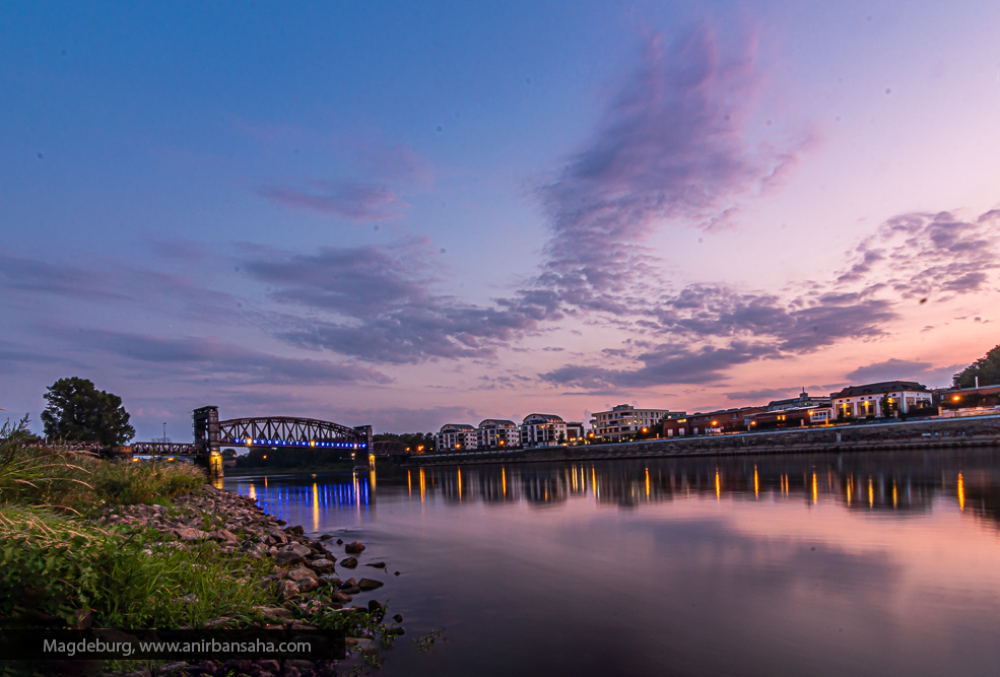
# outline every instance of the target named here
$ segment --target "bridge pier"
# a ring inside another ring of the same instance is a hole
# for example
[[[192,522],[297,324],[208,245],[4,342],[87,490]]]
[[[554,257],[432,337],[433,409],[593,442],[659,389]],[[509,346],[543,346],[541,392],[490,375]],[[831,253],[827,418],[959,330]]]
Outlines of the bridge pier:
[[[221,451],[221,431],[218,415],[218,406],[207,406],[194,410],[193,415],[194,438],[198,451],[197,459],[200,465],[205,468],[214,485],[217,481],[221,482],[224,475]]]

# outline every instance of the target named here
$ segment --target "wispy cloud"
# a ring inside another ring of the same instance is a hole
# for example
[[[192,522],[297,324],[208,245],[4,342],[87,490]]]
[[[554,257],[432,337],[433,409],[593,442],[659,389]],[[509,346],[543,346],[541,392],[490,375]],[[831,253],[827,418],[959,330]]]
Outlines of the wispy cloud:
[[[731,55],[723,55],[711,30],[704,25],[668,50],[657,37],[646,46],[641,67],[633,73],[605,113],[585,147],[573,155],[555,177],[537,190],[548,218],[552,237],[545,248],[546,269],[533,286],[558,291],[561,302],[582,308],[616,312],[631,312],[628,295],[634,282],[654,280],[648,252],[638,248],[642,240],[667,223],[717,228],[734,214],[743,200],[774,185],[780,172],[793,164],[800,145],[780,151],[769,145],[751,146],[746,128],[761,77],[755,65],[755,43],[749,40]]]
[[[434,291],[437,280],[430,272],[435,254],[426,239],[399,240],[392,246],[349,248],[324,248],[312,256],[273,251],[259,251],[242,263],[251,276],[270,287],[270,297],[287,305],[298,305],[323,314],[301,321],[294,314],[282,323],[277,335],[296,345],[329,350],[378,363],[413,363],[436,358],[494,358],[497,348],[533,330],[548,311],[536,298],[530,304],[522,299],[502,300],[495,308],[467,304]]]
[[[1000,268],[1000,210],[991,210],[972,220],[961,220],[950,212],[902,214],[887,220],[870,239],[859,245],[854,254],[856,261],[838,277],[838,283],[853,283],[862,281],[870,285],[885,285],[904,298],[912,298],[972,293],[982,290],[991,272]]]
[[[69,335],[76,347],[103,353],[111,353],[122,359],[169,369],[171,375],[201,380],[205,378],[224,379],[230,384],[275,384],[306,385],[360,383],[385,384],[392,382],[392,378],[372,368],[346,362],[338,363],[322,360],[283,357],[247,348],[213,337],[171,337],[100,330],[82,330]]]
[[[392,219],[400,217],[409,205],[401,198],[396,189],[384,184],[358,183],[339,181],[319,181],[311,183],[312,191],[308,192],[284,186],[262,186],[257,189],[259,195],[289,208],[314,212],[339,217],[355,223],[365,223]]]

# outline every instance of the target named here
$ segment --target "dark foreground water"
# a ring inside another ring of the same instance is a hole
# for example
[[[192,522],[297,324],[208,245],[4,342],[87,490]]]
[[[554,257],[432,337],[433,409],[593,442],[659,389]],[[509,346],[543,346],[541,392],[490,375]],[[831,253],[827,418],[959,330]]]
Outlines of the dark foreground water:
[[[738,675],[742,676],[857,675],[998,675],[1000,664],[1000,452],[939,452],[625,461],[413,469],[351,475],[275,475],[226,479],[227,489],[254,496],[270,512],[313,533],[330,532],[367,543],[361,562],[388,561],[388,574],[362,566],[349,575],[381,578],[387,586],[355,599],[363,604],[373,595],[404,616],[407,635],[387,656],[382,675],[576,675]],[[444,627],[444,639],[422,654],[410,639]]]

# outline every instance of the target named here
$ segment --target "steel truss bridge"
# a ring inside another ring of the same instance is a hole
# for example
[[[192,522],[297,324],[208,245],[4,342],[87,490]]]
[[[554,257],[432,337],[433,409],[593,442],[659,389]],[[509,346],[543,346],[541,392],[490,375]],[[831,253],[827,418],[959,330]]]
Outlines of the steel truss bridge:
[[[198,450],[196,444],[191,444],[168,442],[134,442],[130,447],[132,454],[168,456],[182,456],[195,455]]]
[[[219,445],[259,446],[266,447],[368,449],[368,441],[361,431],[335,423],[313,419],[286,417],[260,417],[228,420],[219,422]]]
[[[372,433],[371,426],[348,427],[337,423],[308,418],[288,417],[257,417],[218,421],[218,407],[208,406],[193,411],[194,439],[192,444],[168,442],[136,442],[131,445],[131,453],[144,455],[193,456],[206,458],[218,453],[222,446],[233,446],[279,448],[313,448],[349,450],[363,450],[367,453],[371,450]]]

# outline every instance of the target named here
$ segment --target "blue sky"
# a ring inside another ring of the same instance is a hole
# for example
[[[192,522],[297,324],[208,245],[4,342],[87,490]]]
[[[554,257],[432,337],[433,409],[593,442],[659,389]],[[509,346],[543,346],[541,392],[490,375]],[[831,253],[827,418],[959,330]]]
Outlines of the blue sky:
[[[443,423],[548,411],[576,421],[620,401],[692,411],[753,402],[806,387],[821,391],[866,378],[915,378],[936,386],[995,344],[997,208],[1000,194],[1000,48],[992,34],[1000,9],[993,3],[626,3],[243,3],[153,5],[6,3],[0,13],[0,300],[5,318],[0,333],[1,408],[38,419],[45,387],[61,376],[80,375],[123,397],[142,439],[167,431],[184,438],[191,408],[218,403],[224,415],[301,414],[389,430],[434,430]]]

